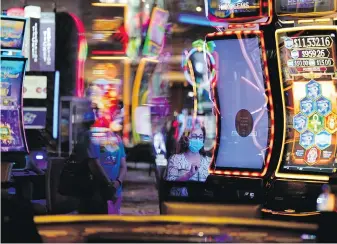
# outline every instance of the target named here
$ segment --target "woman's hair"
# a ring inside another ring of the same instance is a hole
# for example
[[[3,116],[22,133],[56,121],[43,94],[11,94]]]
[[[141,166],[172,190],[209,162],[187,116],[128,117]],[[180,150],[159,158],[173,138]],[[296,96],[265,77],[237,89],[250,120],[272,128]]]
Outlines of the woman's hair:
[[[184,153],[188,151],[189,149],[189,138],[188,138],[191,132],[197,128],[193,128],[188,134],[183,134],[179,142],[179,148],[178,153]],[[201,131],[202,129],[203,135],[204,137],[203,142],[205,142],[206,135],[206,131],[204,127],[200,127]],[[206,152],[204,148],[205,147],[202,147],[199,152],[202,156],[206,156]]]

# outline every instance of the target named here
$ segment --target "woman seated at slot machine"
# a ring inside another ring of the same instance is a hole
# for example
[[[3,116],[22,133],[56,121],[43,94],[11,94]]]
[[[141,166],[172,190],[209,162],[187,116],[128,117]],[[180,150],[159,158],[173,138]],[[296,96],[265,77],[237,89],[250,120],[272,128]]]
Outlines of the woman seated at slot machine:
[[[174,155],[170,157],[167,168],[166,181],[178,181],[182,182],[187,181],[192,181],[205,182],[208,176],[208,171],[210,160],[206,155],[204,148],[205,134],[205,129],[198,124],[197,123],[187,135],[183,135],[180,141],[180,153]],[[188,196],[187,188],[183,187],[173,187],[169,193],[173,196]]]

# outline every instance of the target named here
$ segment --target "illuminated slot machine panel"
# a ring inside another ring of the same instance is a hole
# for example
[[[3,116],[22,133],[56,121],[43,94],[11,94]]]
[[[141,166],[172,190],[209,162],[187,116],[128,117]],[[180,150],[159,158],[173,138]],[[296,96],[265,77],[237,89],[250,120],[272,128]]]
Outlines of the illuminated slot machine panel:
[[[0,130],[1,148],[1,152],[26,152],[27,150],[25,134],[23,128],[22,105],[22,87],[25,68],[26,63],[26,59],[22,58],[1,57],[1,79],[0,83],[1,95],[0,99],[1,113]]]
[[[208,0],[208,16],[207,16],[210,21],[223,22],[235,22],[244,23],[253,21],[260,22],[268,22],[272,15],[272,5],[271,1],[265,0]]]
[[[302,27],[277,30],[276,34],[279,68],[281,71],[280,76],[281,86],[283,90],[283,104],[285,123],[285,132],[283,142],[283,148],[277,170],[276,176],[283,178],[318,180],[327,181],[329,175],[336,172],[337,166],[336,156],[337,148],[337,95],[336,42],[337,28],[333,26],[322,26],[318,27]]]
[[[216,145],[211,165],[211,173],[214,175],[228,175],[261,178],[266,174],[270,161],[272,149],[274,141],[274,111],[271,96],[271,91],[267,66],[263,34],[261,31],[229,31],[221,33],[209,34],[206,41],[213,41],[215,45],[215,50],[219,55],[219,59],[218,66],[219,74],[217,78],[213,83],[213,92],[216,105],[216,118],[217,124],[216,141]]]
[[[319,17],[323,16],[326,17],[334,14],[337,10],[337,0],[275,0],[275,10],[277,14],[280,18],[285,20],[290,19],[288,20],[293,20],[297,18],[306,18]]]

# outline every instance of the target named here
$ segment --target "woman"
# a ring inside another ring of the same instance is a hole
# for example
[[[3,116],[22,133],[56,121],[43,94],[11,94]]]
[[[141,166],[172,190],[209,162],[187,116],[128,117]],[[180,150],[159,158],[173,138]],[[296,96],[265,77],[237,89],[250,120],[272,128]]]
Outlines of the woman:
[[[95,130],[90,126],[94,123],[95,117],[92,111],[89,121],[85,123],[86,131],[80,135],[76,147],[76,160],[78,162],[87,162],[90,170],[94,177],[95,190],[93,195],[80,198],[79,214],[120,214],[122,183],[126,175],[127,168],[123,143],[121,141],[118,136],[113,133],[107,133],[107,136],[102,140],[95,135]],[[103,124],[99,126],[104,126]]]
[[[107,203],[108,205],[108,214],[120,214],[120,211],[122,199],[122,183],[126,175],[127,170],[126,157],[124,146],[121,138],[117,134],[113,132],[108,132],[107,142],[100,146],[101,150],[100,155],[100,161],[101,165],[111,181],[113,186],[116,190],[116,195],[112,199],[108,199]]]
[[[205,182],[208,176],[208,170],[210,162],[209,158],[206,155],[204,149],[205,133],[205,129],[199,126],[195,126],[190,132],[188,136],[182,136],[180,143],[180,153],[172,156],[169,160],[167,168],[167,172],[166,181],[196,181]],[[175,187],[171,189],[171,195],[176,196],[188,196],[187,188]]]

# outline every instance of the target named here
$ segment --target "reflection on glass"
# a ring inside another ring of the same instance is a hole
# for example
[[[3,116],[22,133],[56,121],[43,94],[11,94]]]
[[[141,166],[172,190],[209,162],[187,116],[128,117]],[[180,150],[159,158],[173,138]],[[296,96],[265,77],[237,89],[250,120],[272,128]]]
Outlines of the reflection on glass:
[[[210,163],[209,159],[206,155],[204,148],[205,134],[205,129],[196,124],[192,129],[187,135],[183,135],[180,141],[180,148],[179,153],[175,154],[170,158],[168,163],[167,170],[166,180],[171,181],[178,181],[182,182],[187,181],[194,181],[205,182],[208,176],[208,168]],[[175,187],[171,189],[171,195],[176,196],[188,196],[187,188],[183,187]]]

